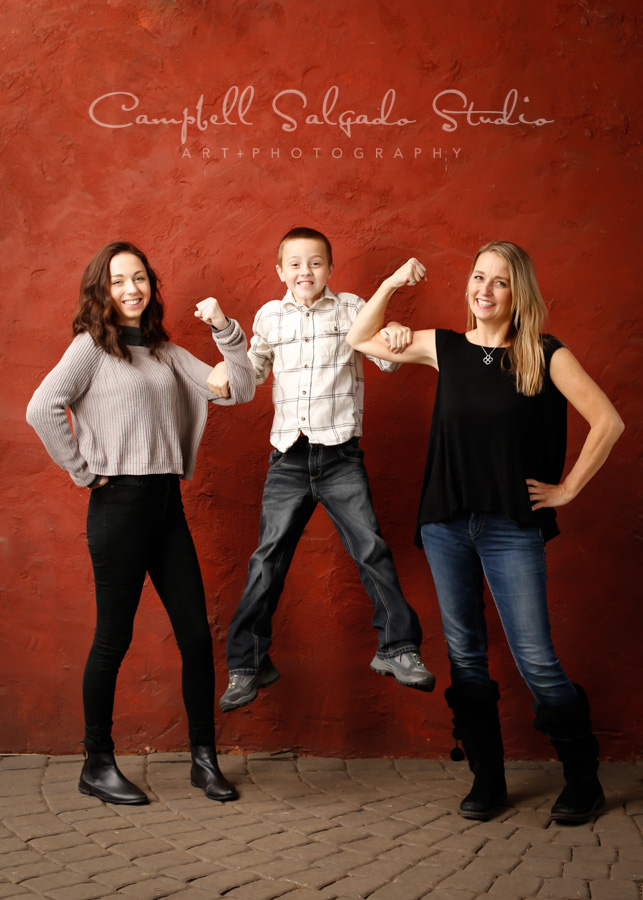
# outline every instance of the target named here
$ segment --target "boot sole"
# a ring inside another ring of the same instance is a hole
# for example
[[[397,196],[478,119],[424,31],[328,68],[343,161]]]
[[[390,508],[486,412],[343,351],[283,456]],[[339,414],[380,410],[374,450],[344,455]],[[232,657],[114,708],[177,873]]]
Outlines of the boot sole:
[[[375,667],[371,663],[370,669],[376,673],[388,677],[393,677],[398,684],[425,692],[429,693],[433,691],[437,680],[432,675],[432,682],[430,679],[423,683],[414,683],[402,680],[396,676],[394,672],[381,670]]]
[[[259,690],[270,686],[276,682],[280,677],[280,673],[278,671],[275,676],[270,676],[267,680],[258,685],[252,694],[247,696],[243,699],[235,702],[227,701],[223,701],[223,696],[219,702],[220,710],[225,713],[248,705],[253,702],[256,698]]]
[[[228,802],[236,800],[239,798],[239,795],[235,788],[234,793],[231,793],[227,796],[214,798],[205,794],[206,797],[217,802]],[[200,786],[195,780],[191,779],[190,782],[192,786],[205,792],[205,789]]]
[[[146,805],[150,803],[149,798],[145,797],[144,799],[119,800],[86,787],[79,784],[78,788],[79,792],[85,795],[94,797],[104,802],[120,805]]]

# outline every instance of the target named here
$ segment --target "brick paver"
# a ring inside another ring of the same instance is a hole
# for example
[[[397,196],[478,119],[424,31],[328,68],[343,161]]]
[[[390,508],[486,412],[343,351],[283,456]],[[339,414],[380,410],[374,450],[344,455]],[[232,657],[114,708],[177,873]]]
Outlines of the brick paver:
[[[213,803],[189,784],[189,754],[167,753],[121,759],[123,770],[155,799],[146,807],[109,806],[76,790],[81,757],[0,756],[0,900],[46,897],[55,900],[101,900],[107,898],[198,900],[278,900],[477,900],[480,896],[498,900],[643,900],[643,792],[641,763],[608,763],[600,769],[608,803],[600,816],[579,828],[550,824],[548,810],[560,789],[560,770],[555,762],[520,762],[507,765],[510,804],[513,784],[518,799],[485,824],[461,818],[456,810],[470,780],[465,764],[430,760],[381,760],[300,759],[291,753],[222,757],[222,769],[239,787],[240,800],[225,804]]]

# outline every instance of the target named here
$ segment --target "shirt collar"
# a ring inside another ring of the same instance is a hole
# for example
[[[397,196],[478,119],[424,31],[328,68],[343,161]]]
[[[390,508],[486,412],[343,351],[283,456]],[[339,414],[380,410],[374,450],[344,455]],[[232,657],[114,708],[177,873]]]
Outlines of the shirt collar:
[[[313,305],[311,309],[318,309],[329,308],[339,302],[338,296],[331,291],[327,284],[322,295]],[[295,307],[298,309],[304,309],[303,305],[296,301],[290,289],[289,288],[281,302],[285,306]]]

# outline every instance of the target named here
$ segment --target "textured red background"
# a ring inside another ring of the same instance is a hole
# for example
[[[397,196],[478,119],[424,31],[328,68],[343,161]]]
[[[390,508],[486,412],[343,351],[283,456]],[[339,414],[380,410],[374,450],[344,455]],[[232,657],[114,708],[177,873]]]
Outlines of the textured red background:
[[[368,296],[380,279],[411,254],[429,265],[429,284],[395,301],[396,316],[419,326],[464,327],[463,293],[470,259],[483,240],[511,239],[531,251],[551,313],[550,330],[564,340],[614,401],[629,427],[607,465],[573,505],[559,513],[563,535],[548,546],[551,616],[559,654],[570,676],[587,687],[605,756],[630,759],[640,747],[640,542],[636,537],[638,315],[641,298],[639,212],[640,84],[634,0],[594,4],[498,0],[487,14],[472,0],[283,1],[69,2],[5,0],[3,11],[2,155],[5,168],[3,262],[2,590],[0,751],[78,752],[82,728],[80,680],[93,629],[93,586],[84,534],[87,494],[52,464],[23,418],[28,398],[65,349],[82,269],[99,246],[119,236],[141,244],[163,277],[171,336],[203,359],[216,359],[209,334],[191,315],[195,300],[212,293],[249,333],[256,308],[282,293],[273,268],[279,236],[296,223],[321,228],[333,241],[337,264],[330,286]],[[368,365],[364,446],[377,510],[407,593],[426,630],[423,655],[440,682],[432,697],[409,691],[368,671],[375,644],[368,601],[328,519],[318,510],[297,552],[275,622],[274,658],[282,679],[247,710],[216,718],[221,749],[284,749],[329,756],[444,756],[452,742],[443,691],[449,682],[446,657],[429,569],[412,536],[436,374],[412,367],[386,377]],[[184,488],[186,508],[202,563],[215,646],[219,695],[225,686],[224,639],[256,541],[271,416],[270,388],[264,386],[251,406],[212,411],[193,483]],[[175,643],[158,598],[147,586],[117,694],[115,737],[119,751],[183,749],[187,741]],[[98,108],[116,124],[137,115],[179,117],[203,95],[204,115],[221,114],[224,96],[232,85],[256,90],[245,121],[200,131],[192,124],[182,145],[180,125],[99,128],[87,114],[93,99],[122,90],[140,98],[136,113],[122,112],[114,98]],[[507,756],[543,756],[550,750],[531,727],[530,698],[516,672],[491,608],[492,674],[500,681]],[[514,87],[520,99],[514,115],[554,120],[544,126],[460,124],[449,134],[431,104],[442,90],[460,90],[477,109],[499,109]],[[334,84],[340,89],[337,107],[376,118],[387,90],[397,91],[392,119],[413,119],[412,124],[355,126],[349,138],[337,125],[304,125],[305,114],[321,116],[323,97]],[[306,112],[294,94],[282,101],[299,125],[288,134],[270,104],[283,89],[306,94]],[[578,453],[584,425],[570,414],[570,455]]]

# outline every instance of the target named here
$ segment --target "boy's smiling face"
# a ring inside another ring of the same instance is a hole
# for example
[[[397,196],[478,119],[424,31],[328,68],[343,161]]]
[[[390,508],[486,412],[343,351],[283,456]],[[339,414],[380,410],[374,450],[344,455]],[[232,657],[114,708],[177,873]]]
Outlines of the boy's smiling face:
[[[321,240],[310,238],[299,238],[286,241],[283,247],[281,264],[276,265],[277,272],[281,281],[287,285],[296,301],[304,306],[309,307],[322,296],[324,289],[332,271],[332,266],[329,262],[325,245]]]

